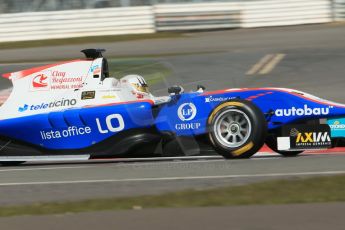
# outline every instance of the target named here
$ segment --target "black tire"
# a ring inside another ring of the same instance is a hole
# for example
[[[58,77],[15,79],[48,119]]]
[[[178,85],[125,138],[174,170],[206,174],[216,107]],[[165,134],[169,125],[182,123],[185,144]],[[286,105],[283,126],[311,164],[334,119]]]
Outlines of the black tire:
[[[0,162],[0,165],[3,166],[9,166],[7,167],[12,166],[17,166],[22,164],[26,162],[24,161],[3,161],[5,162]]]
[[[248,158],[255,154],[264,144],[266,138],[267,128],[267,123],[263,113],[257,106],[250,102],[245,100],[236,99],[222,103],[215,108],[208,118],[209,139],[217,153],[227,159]],[[226,136],[230,135],[235,142],[242,137],[243,140],[238,142],[237,144],[231,145],[231,141],[226,142],[226,137],[223,137],[222,132],[219,127],[223,124],[224,126],[224,121],[229,125],[223,130],[226,134]],[[229,119],[234,116],[235,120]]]
[[[273,151],[280,154],[285,157],[294,157],[304,152],[302,151],[286,151],[278,150],[277,139],[276,135],[268,135],[265,142],[268,147]]]

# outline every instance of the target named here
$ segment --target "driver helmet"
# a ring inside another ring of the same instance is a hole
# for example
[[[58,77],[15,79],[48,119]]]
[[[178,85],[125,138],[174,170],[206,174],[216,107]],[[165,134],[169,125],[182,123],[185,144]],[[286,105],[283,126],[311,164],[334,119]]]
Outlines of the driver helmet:
[[[121,79],[121,83],[125,83],[126,84],[131,88],[134,93],[139,94],[149,95],[150,94],[148,85],[144,78],[142,76],[138,75],[128,75]]]

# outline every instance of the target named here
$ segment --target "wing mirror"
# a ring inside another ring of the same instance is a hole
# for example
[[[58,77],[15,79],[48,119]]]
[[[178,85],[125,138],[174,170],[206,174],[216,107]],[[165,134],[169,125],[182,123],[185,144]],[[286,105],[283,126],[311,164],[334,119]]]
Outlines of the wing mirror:
[[[202,85],[198,85],[197,88],[197,92],[202,93],[204,92],[206,88]]]
[[[168,88],[168,93],[171,95],[178,95],[183,93],[184,91],[183,87],[181,86],[174,85],[174,86]]]

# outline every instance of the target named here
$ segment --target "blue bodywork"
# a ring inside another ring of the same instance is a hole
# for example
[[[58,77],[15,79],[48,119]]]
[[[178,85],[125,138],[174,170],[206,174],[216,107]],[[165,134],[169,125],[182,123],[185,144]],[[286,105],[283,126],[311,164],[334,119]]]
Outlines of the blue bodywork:
[[[0,121],[0,135],[9,137],[13,139],[22,141],[49,149],[77,149],[89,147],[102,141],[120,132],[136,128],[149,128],[152,124],[154,120],[152,115],[151,104],[147,102],[123,104],[112,106],[105,106],[64,110],[60,112],[54,112]],[[120,123],[119,118],[123,118],[123,129]],[[109,121],[107,123],[107,117],[110,117]]]
[[[272,130],[285,125],[307,120],[313,120],[323,118],[333,119],[345,116],[345,107],[339,104],[307,97],[299,92],[292,92],[276,89],[263,88],[261,89],[245,89],[202,93],[194,92],[173,96],[170,102],[157,106],[148,101],[141,101],[93,107],[73,108],[67,110],[4,120],[0,121],[0,135],[5,137],[51,150],[78,149],[86,148],[101,142],[119,133],[133,129],[144,129],[155,128],[158,133],[170,132],[178,136],[195,136],[207,133],[207,120],[214,109],[221,103],[235,98],[249,100],[258,106],[265,115],[268,123],[268,129]]]
[[[259,107],[266,116],[269,130],[275,129],[285,125],[307,120],[311,120],[323,118],[341,117],[345,115],[345,107],[341,105],[326,101],[319,101],[310,99],[298,93],[292,93],[274,89],[248,89],[230,92],[222,91],[202,94],[194,93],[185,94],[178,96],[168,104],[163,106],[156,120],[156,126],[161,131],[171,131],[182,136],[198,135],[207,132],[207,120],[213,109],[223,102],[233,99],[242,99],[249,100]],[[181,105],[187,103],[193,103],[198,111],[195,118],[189,121],[183,121],[178,117],[177,110]],[[200,129],[190,129],[186,130],[176,129],[176,124],[187,124],[200,123]]]

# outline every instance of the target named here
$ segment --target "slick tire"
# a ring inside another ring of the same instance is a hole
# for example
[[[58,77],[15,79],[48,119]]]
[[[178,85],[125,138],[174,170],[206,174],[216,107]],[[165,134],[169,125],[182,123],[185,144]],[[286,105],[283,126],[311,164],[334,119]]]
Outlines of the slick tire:
[[[302,151],[284,151],[278,150],[277,137],[274,135],[268,135],[265,142],[268,147],[273,151],[280,154],[285,157],[294,157],[304,152]]]
[[[264,115],[258,107],[249,101],[237,99],[238,100],[233,100],[222,103],[215,108],[210,114],[208,119],[209,139],[217,153],[228,159],[248,158],[255,154],[263,145],[266,139],[267,125]]]

